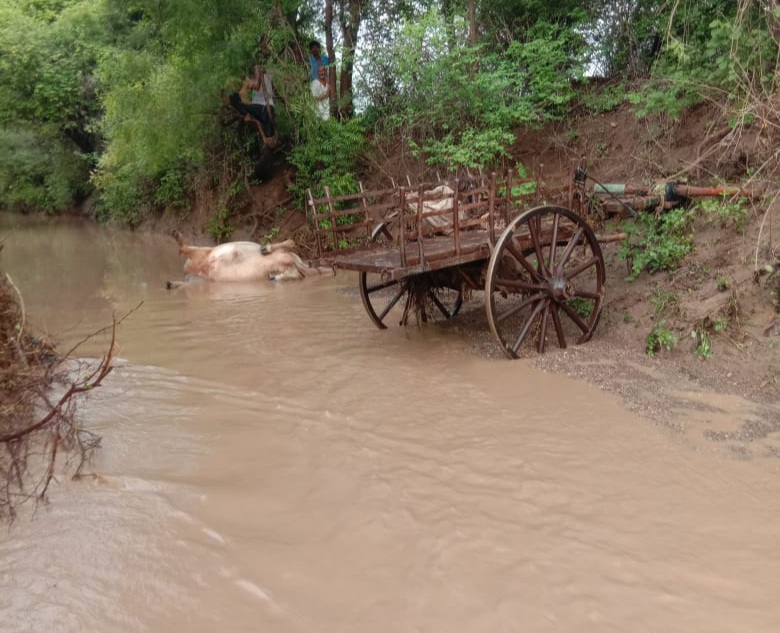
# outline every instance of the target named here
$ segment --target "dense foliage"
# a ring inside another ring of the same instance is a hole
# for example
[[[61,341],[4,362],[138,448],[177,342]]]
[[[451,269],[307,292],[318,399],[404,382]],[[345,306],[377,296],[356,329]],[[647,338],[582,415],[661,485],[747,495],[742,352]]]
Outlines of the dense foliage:
[[[400,136],[407,139],[414,153],[427,155],[429,162],[443,164],[453,168],[489,165],[505,153],[514,140],[513,129],[522,124],[534,125],[562,115],[573,95],[572,80],[581,75],[581,67],[573,61],[577,56],[579,39],[570,32],[541,22],[527,32],[525,40],[514,40],[500,50],[486,43],[470,46],[450,46],[458,34],[438,12],[430,12],[421,19],[405,22],[392,46],[376,52],[374,58],[384,70],[384,91],[376,108],[381,117],[380,133]]]
[[[780,11],[775,0],[679,0],[598,0],[549,3],[538,0],[463,1],[289,0],[132,0],[0,0],[0,208],[53,211],[75,206],[96,190],[100,197],[94,213],[132,223],[166,205],[186,209],[194,189],[216,189],[220,223],[229,212],[230,200],[257,175],[258,158],[267,161],[269,152],[223,104],[219,91],[243,77],[256,62],[273,74],[277,100],[276,117],[281,143],[275,155],[298,169],[294,193],[326,185],[341,193],[354,190],[373,149],[399,142],[417,157],[448,168],[490,166],[506,156],[518,126],[534,126],[566,114],[574,97],[573,82],[589,74],[646,80],[644,88],[629,95],[640,115],[661,112],[674,116],[688,104],[714,97],[730,101],[736,121],[756,116],[756,101],[776,95]],[[324,34],[335,55],[333,120],[320,122],[312,108],[306,63],[308,39]]]
[[[91,2],[37,1],[0,2],[0,205],[49,210],[66,209],[75,197],[86,192],[90,167],[94,164],[97,139],[94,128],[99,115],[93,71],[101,51],[106,44],[107,31],[101,23],[102,15],[94,10]]]

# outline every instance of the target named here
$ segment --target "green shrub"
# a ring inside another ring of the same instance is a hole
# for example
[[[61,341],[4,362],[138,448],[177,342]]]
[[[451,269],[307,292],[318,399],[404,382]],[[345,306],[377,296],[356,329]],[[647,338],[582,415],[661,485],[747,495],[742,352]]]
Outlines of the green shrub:
[[[663,319],[656,323],[646,339],[646,344],[645,349],[648,356],[652,357],[658,352],[662,350],[670,351],[678,342],[677,336],[665,327],[666,323]]]
[[[15,126],[0,128],[0,208],[52,212],[65,210],[72,207],[87,191],[88,163],[73,144],[63,139],[49,126],[38,126],[37,130]]]
[[[133,173],[132,165],[125,165],[112,171],[107,171],[93,175],[93,182],[100,192],[101,196],[100,202],[96,209],[97,219],[104,222],[115,219],[133,226],[138,224],[142,219],[147,209],[142,184],[137,175]]]
[[[744,199],[738,199],[732,202],[728,197],[704,200],[699,203],[700,209],[708,216],[718,216],[722,228],[732,224],[739,234],[744,234],[750,211]]]
[[[525,195],[533,194],[536,190],[537,186],[536,180],[511,186],[511,196],[515,197]],[[521,179],[528,179],[528,170],[522,162],[517,162],[514,169],[517,176]],[[507,195],[506,186],[502,186],[497,189],[496,195],[499,197],[503,197]]]
[[[300,143],[291,152],[289,160],[298,170],[295,183],[294,191],[302,205],[304,197],[305,190],[310,187],[316,197],[324,195],[324,187],[328,186],[333,196],[355,193],[359,190],[357,175],[360,158],[366,147],[366,130],[361,117],[356,117],[342,124],[331,121],[318,121],[306,129]]]
[[[659,216],[649,213],[644,213],[636,220],[625,225],[628,238],[622,243],[617,256],[629,264],[629,280],[634,280],[644,271],[651,273],[676,270],[681,260],[694,249],[691,228],[695,213],[687,208],[678,208]]]
[[[98,144],[93,123],[99,112],[93,73],[101,49],[107,40],[107,31],[102,20],[103,6],[87,0],[42,0],[34,2],[3,2],[0,7],[0,206],[35,211],[60,211],[71,207],[89,193],[89,171]]]
[[[508,148],[515,139],[514,135],[511,131],[502,129],[486,129],[480,130],[471,128],[447,134],[443,138],[430,140],[421,145],[412,142],[413,155],[420,156],[424,151],[427,156],[427,162],[432,165],[440,164],[445,166],[475,168],[490,164],[500,157],[509,157]]]
[[[713,324],[713,328],[716,333],[724,332],[728,327],[728,318],[721,316],[716,318]]]
[[[607,85],[602,88],[596,87],[590,87],[582,92],[580,99],[583,105],[589,113],[596,115],[612,111],[618,107],[627,100],[625,85],[621,83]]]
[[[233,229],[230,225],[228,220],[229,212],[226,206],[220,205],[208,220],[207,227],[208,233],[219,243],[229,239],[232,235]]]
[[[777,46],[767,28],[765,12],[759,3],[732,3],[702,2],[689,4],[675,17],[662,55],[653,68],[652,78],[641,91],[630,94],[629,99],[636,107],[636,115],[661,114],[676,118],[689,106],[713,97],[719,99],[726,93],[735,111],[753,94],[771,94],[776,87]]]
[[[705,327],[700,325],[691,331],[691,338],[695,341],[694,354],[699,357],[707,359],[713,355],[711,343],[708,332],[706,331]]]
[[[185,170],[181,168],[174,168],[165,172],[161,178],[154,194],[154,202],[159,205],[175,207],[190,210],[190,202],[187,193]]]
[[[514,130],[518,125],[538,126],[548,120],[561,118],[567,111],[574,95],[571,81],[581,75],[582,65],[576,61],[581,39],[574,33],[559,26],[539,23],[525,31],[524,36],[494,49],[488,42],[471,47],[461,43],[459,28],[434,8],[427,13],[404,22],[396,41],[386,50],[379,50],[368,63],[384,78],[384,83],[369,88],[380,92],[382,102],[373,112],[378,134],[387,140],[398,136],[407,139],[413,155],[425,158],[429,164],[441,164],[451,169],[487,166],[508,155],[509,148],[515,139]]]

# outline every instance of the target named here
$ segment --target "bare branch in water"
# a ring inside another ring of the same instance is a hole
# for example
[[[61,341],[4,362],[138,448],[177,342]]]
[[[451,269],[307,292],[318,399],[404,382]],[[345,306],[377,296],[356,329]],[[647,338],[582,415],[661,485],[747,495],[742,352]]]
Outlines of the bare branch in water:
[[[32,336],[26,329],[26,315],[22,295],[9,276],[0,273],[0,518],[13,519],[19,505],[29,499],[43,500],[56,473],[58,464],[64,455],[73,455],[78,462],[75,472],[78,476],[100,442],[100,437],[81,428],[75,419],[76,403],[79,397],[101,385],[113,368],[117,342],[116,337],[118,325],[140,308],[140,304],[119,318],[114,317],[111,325],[96,331],[80,341],[64,355],[57,354],[52,344]],[[95,364],[91,363],[88,372],[74,371],[70,363],[72,355],[82,344],[107,331],[112,333],[106,354]]]

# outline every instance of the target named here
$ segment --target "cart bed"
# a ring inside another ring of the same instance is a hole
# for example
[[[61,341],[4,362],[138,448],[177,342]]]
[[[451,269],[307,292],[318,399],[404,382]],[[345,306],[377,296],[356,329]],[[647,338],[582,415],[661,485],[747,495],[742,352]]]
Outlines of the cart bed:
[[[459,253],[453,253],[453,241],[451,236],[442,236],[425,238],[421,241],[408,241],[406,247],[406,266],[402,264],[400,251],[397,244],[378,246],[369,245],[360,250],[347,254],[336,254],[331,256],[330,262],[337,268],[361,272],[381,274],[387,280],[404,278],[411,275],[477,261],[490,259],[489,233],[485,229],[460,233]],[[422,262],[420,255],[420,245],[423,251]]]

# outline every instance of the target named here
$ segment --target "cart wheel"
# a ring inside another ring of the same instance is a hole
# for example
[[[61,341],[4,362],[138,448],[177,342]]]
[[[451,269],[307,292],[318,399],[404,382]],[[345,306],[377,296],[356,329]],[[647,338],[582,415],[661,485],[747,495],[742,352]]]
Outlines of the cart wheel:
[[[361,272],[359,282],[360,295],[366,311],[373,322],[379,329],[386,329],[386,324],[397,318],[400,325],[407,325],[410,316],[419,311],[421,322],[440,317],[446,319],[454,317],[460,310],[463,300],[463,290],[432,286],[429,279],[424,275],[418,275],[400,280],[382,281],[379,275]]]
[[[491,330],[509,358],[517,358],[524,349],[533,345],[539,353],[543,353],[548,342],[554,339],[560,348],[566,348],[568,341],[583,343],[590,339],[599,321],[604,297],[605,268],[600,246],[592,230],[584,219],[568,209],[556,206],[542,206],[523,212],[510,223],[498,239],[486,273],[486,310]]]

